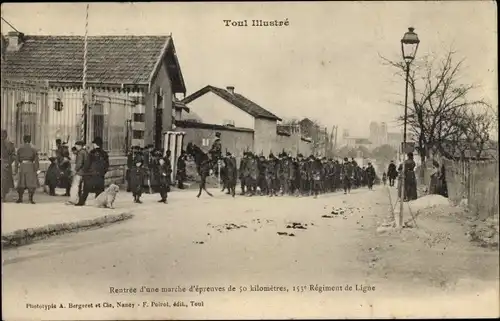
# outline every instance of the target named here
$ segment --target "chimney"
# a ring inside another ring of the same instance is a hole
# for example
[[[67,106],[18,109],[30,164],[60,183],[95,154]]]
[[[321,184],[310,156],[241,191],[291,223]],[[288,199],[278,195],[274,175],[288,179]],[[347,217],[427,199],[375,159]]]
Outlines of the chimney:
[[[228,92],[231,92],[229,93],[234,94],[234,91],[235,87],[233,86],[227,86],[226,88]]]
[[[24,38],[24,34],[20,32],[14,31],[10,31],[12,32],[8,32],[8,42],[7,51],[18,51],[22,45],[23,43]]]

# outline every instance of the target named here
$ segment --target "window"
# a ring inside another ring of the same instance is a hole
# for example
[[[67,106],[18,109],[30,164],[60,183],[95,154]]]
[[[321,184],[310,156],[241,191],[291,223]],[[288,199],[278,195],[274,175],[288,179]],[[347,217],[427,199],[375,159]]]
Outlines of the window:
[[[206,138],[203,138],[202,141],[202,146],[210,146],[210,139]]]
[[[108,143],[108,133],[109,129],[108,120],[108,116],[104,112],[104,108],[102,103],[97,103],[92,106],[92,135],[91,140],[97,137],[101,137],[103,141],[102,149],[106,150],[109,148]]]
[[[134,113],[133,116],[133,121],[136,122],[145,122],[145,114],[141,113]]]
[[[133,130],[132,135],[134,140],[135,139],[144,139],[144,134],[145,132],[141,130]]]
[[[37,121],[37,115],[35,112],[25,111],[18,110],[17,121],[17,131],[18,129],[17,138],[17,145],[23,144],[23,138],[26,134],[31,136],[31,142],[36,145],[37,139],[36,135]]]

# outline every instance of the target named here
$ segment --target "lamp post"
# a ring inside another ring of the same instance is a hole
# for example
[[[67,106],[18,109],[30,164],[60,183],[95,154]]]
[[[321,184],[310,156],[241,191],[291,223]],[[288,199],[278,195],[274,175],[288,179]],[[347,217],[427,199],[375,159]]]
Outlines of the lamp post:
[[[414,28],[410,27],[401,40],[401,48],[403,60],[405,61],[406,80],[405,83],[405,100],[404,119],[403,140],[402,149],[403,155],[407,153],[406,138],[407,140],[407,121],[408,99],[408,93],[409,77],[410,65],[413,61],[416,55],[420,41],[417,34],[414,32]],[[399,214],[398,227],[402,227],[403,223],[403,206],[405,198],[405,189],[406,163],[403,156],[403,166],[401,175],[402,175],[400,191],[400,210]]]

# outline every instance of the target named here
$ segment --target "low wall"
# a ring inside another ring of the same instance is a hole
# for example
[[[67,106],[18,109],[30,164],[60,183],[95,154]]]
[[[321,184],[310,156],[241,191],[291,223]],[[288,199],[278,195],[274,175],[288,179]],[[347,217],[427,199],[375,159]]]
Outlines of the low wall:
[[[220,131],[221,135],[222,151],[224,155],[228,151],[234,155],[238,161],[242,158],[243,154],[246,150],[253,151],[253,137],[254,131],[250,129],[244,128],[230,127],[210,124],[198,123],[187,121],[177,121],[175,131],[181,132],[185,132],[184,143],[184,150],[189,142],[191,142],[196,145],[206,152],[210,149],[215,139],[215,133]]]
[[[299,152],[305,157],[309,156],[312,152],[312,144],[308,141],[307,141],[300,137],[300,134],[294,133],[290,134],[280,133],[276,135],[276,139],[273,150],[274,154],[284,151],[291,154],[292,156],[296,156]]]

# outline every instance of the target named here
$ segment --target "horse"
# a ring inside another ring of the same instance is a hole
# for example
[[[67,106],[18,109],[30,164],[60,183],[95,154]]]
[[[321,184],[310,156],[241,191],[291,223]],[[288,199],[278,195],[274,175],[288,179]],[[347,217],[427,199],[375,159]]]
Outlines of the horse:
[[[210,174],[211,164],[212,162],[209,156],[205,153],[196,145],[190,142],[189,142],[186,148],[186,153],[194,158],[197,168],[198,175],[200,176],[200,181],[199,192],[197,196],[199,198],[203,189],[209,196],[214,197],[211,193],[207,191],[206,186],[206,179]]]

